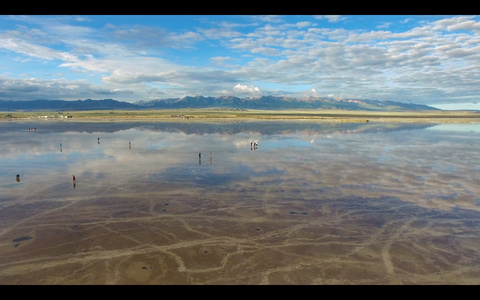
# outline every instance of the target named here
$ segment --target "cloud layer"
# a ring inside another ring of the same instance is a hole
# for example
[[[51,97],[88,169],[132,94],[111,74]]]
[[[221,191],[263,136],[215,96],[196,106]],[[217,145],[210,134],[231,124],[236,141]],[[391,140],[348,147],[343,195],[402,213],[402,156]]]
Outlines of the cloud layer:
[[[478,102],[480,54],[480,22],[477,16],[298,16],[66,16],[1,16],[0,39],[0,100],[60,99],[73,100],[88,98],[97,99],[111,98],[129,102],[192,95],[216,96],[225,95],[243,96],[280,95],[299,97],[309,95],[389,100],[432,105],[472,104]]]

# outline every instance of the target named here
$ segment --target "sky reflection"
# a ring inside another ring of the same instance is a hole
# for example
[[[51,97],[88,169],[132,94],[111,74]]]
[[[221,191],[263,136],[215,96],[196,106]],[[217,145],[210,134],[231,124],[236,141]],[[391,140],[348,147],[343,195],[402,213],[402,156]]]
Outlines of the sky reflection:
[[[173,190],[191,189],[203,193],[223,193],[241,198],[255,197],[280,201],[299,199],[310,201],[345,198],[377,198],[390,197],[432,209],[461,209],[479,210],[478,164],[480,140],[477,135],[480,125],[458,126],[454,124],[431,125],[419,124],[401,124],[285,122],[201,123],[114,123],[87,124],[79,123],[54,123],[36,124],[37,132],[29,132],[30,123],[5,122],[0,124],[0,165],[0,202],[18,198],[32,197],[41,190],[45,198],[60,199],[66,196],[96,196],[98,192],[110,189],[141,193],[147,188],[167,188]],[[258,142],[258,149],[251,149],[251,142]],[[72,186],[72,175],[76,175],[76,187]],[[15,182],[16,174],[20,174],[21,182]]]

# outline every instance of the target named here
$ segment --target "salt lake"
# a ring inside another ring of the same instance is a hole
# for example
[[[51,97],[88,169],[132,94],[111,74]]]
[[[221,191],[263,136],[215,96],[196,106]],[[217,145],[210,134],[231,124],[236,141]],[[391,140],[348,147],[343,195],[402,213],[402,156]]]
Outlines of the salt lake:
[[[480,284],[480,165],[480,123],[450,124],[387,122],[359,123],[304,121],[142,122],[86,122],[42,121],[0,121],[0,284],[179,284],[302,285],[359,284]]]

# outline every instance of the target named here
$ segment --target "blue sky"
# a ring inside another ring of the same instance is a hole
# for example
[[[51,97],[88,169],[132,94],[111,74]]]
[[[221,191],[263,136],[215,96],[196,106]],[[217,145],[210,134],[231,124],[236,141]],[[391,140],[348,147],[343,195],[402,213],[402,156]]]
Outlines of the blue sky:
[[[199,95],[208,96],[231,95],[241,97],[256,97],[266,95],[298,97],[325,97],[387,100],[424,104],[446,109],[480,109],[480,17],[469,15],[298,15],[45,15],[0,15],[0,100],[68,99],[113,99],[130,102]]]

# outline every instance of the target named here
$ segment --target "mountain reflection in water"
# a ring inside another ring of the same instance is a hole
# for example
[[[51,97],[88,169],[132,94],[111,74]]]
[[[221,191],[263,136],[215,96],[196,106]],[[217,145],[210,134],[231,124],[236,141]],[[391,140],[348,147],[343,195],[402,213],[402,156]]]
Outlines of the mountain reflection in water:
[[[19,266],[43,247],[38,236],[56,235],[47,228],[72,232],[81,227],[77,238],[82,241],[75,250],[86,255],[90,252],[118,248],[94,237],[96,230],[113,232],[128,243],[145,239],[124,229],[115,229],[113,223],[121,220],[152,231],[164,231],[155,225],[168,211],[173,213],[171,222],[180,222],[181,232],[162,233],[162,242],[149,241],[150,247],[190,240],[201,245],[203,239],[222,240],[236,256],[247,255],[236,248],[260,247],[249,242],[252,233],[263,237],[286,261],[310,258],[310,264],[332,267],[312,249],[295,252],[301,239],[319,247],[327,240],[336,245],[343,258],[358,264],[379,263],[378,273],[348,277],[332,272],[329,276],[314,268],[315,278],[303,278],[307,284],[330,283],[413,283],[444,283],[453,271],[463,283],[480,283],[480,277],[472,272],[480,267],[479,196],[478,174],[480,161],[478,124],[472,125],[475,130],[449,130],[449,124],[397,123],[348,123],[296,121],[206,122],[69,122],[0,122],[0,227],[0,282],[15,282],[19,278],[26,283],[97,283],[92,280],[75,278],[37,279],[16,270],[16,258]],[[172,282],[158,274],[145,277],[144,283],[238,283],[285,282],[271,274],[295,267],[278,265],[270,272],[264,269],[249,281],[247,277],[223,279],[214,272],[232,265],[232,275],[238,261],[224,257],[207,268],[213,274],[210,280],[196,273],[207,262],[185,258],[196,256],[183,243],[173,250],[159,249],[182,263],[171,269],[178,281]],[[412,239],[418,241],[417,255],[401,258]],[[283,247],[274,238],[277,225],[285,231]],[[128,274],[112,283],[138,282]],[[74,237],[61,235],[65,244],[76,243]],[[341,258],[330,248],[327,256],[334,260]],[[28,251],[15,258],[15,251],[21,251],[23,242]],[[237,247],[223,239],[239,238]],[[203,256],[215,250],[204,245]],[[254,231],[242,232],[248,225],[254,226]],[[416,259],[422,270],[410,266]],[[436,249],[421,250],[427,243]],[[221,226],[212,228],[216,222],[226,222]],[[291,277],[287,282],[302,284]],[[433,251],[433,259],[423,256]]]

